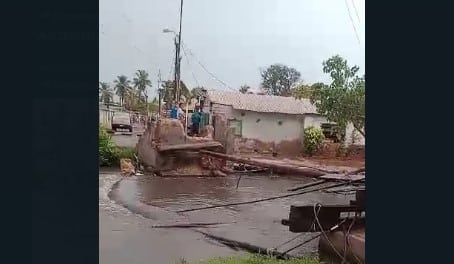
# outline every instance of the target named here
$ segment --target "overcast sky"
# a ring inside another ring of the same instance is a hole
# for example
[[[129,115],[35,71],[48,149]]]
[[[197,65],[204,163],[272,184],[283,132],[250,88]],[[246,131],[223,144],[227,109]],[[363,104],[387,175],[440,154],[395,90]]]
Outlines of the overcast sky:
[[[347,59],[350,65],[359,65],[361,73],[365,73],[365,20],[364,1],[360,0],[185,0],[183,10],[182,41],[186,50],[187,58],[182,51],[181,79],[191,88],[197,85],[203,86],[209,89],[236,90],[245,83],[255,89],[260,87],[260,69],[275,63],[282,63],[297,69],[306,83],[330,80],[322,71],[322,61],[337,53]],[[149,91],[153,97],[156,93],[158,69],[163,80],[173,79],[172,70],[174,54],[173,35],[161,33],[164,28],[178,30],[180,0],[100,0],[99,77],[101,81],[112,83],[117,75],[127,75],[131,80],[136,70],[143,69],[149,72],[153,85]],[[216,80],[201,67],[200,63],[220,81]],[[358,33],[359,41],[356,36],[353,23]],[[347,4],[350,10],[350,19]]]

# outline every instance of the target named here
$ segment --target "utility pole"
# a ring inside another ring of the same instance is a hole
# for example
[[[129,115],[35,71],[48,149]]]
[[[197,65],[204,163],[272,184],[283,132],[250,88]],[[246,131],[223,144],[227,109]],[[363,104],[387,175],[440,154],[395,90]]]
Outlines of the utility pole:
[[[180,97],[180,80],[181,74],[180,76],[181,70],[180,68],[181,64],[181,58],[180,53],[181,43],[182,23],[182,22],[183,0],[181,0],[180,3],[180,13],[179,28],[179,32],[175,38],[176,49],[175,70],[175,83],[176,87],[175,92],[175,97],[176,103],[179,103]],[[177,39],[178,36],[178,41]]]
[[[175,81],[174,88],[173,94],[174,92],[174,97],[175,103],[178,103],[178,98],[179,80],[179,48],[178,39],[177,35],[174,36],[175,52],[175,56],[174,77]]]
[[[159,68],[158,73],[158,118],[160,118],[161,110],[162,91],[163,90],[161,86],[161,72]]]

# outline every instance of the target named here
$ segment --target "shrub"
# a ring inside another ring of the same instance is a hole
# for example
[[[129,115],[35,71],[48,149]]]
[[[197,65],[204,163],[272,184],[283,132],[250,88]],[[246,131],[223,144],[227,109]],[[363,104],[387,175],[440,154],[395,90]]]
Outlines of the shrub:
[[[324,137],[322,129],[314,127],[309,127],[304,130],[304,152],[309,155],[312,155],[316,153],[320,150],[323,145],[323,143]]]
[[[100,125],[99,130],[99,165],[102,166],[110,166],[114,164],[117,158],[118,154],[118,150],[114,144],[111,139],[111,137],[108,133],[106,128]]]
[[[119,164],[119,160],[124,158],[125,159],[131,159],[131,161],[135,162],[135,156],[136,152],[135,148],[127,147],[118,147],[117,150],[117,159]]]
[[[136,153],[135,148],[127,147],[117,147],[113,142],[107,128],[100,126],[99,129],[99,166],[105,166],[120,165],[120,159],[131,159],[134,163],[135,159],[134,154]]]

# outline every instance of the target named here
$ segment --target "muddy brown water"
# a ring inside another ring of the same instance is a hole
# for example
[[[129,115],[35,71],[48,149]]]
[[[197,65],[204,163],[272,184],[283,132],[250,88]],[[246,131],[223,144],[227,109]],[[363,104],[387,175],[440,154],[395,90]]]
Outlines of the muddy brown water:
[[[165,178],[149,176],[137,176],[129,178],[125,178],[114,186],[110,195],[111,199],[127,208],[131,211],[153,220],[155,224],[168,224],[198,222],[221,222],[225,224],[202,230],[211,234],[268,248],[274,248],[299,234],[298,238],[282,247],[278,247],[278,250],[283,251],[313,236],[313,233],[294,234],[288,231],[288,227],[281,224],[282,219],[288,218],[290,205],[312,205],[316,203],[329,204],[348,203],[353,198],[352,196],[315,192],[297,196],[257,203],[228,207],[217,208],[177,214],[176,211],[197,207],[253,200],[288,193],[287,189],[299,185],[312,181],[313,179],[303,177],[279,176],[263,175],[242,175],[238,190],[236,185],[239,176],[232,176],[221,178],[197,178],[193,177]],[[291,252],[296,255],[316,253],[318,240],[314,240],[303,247]]]

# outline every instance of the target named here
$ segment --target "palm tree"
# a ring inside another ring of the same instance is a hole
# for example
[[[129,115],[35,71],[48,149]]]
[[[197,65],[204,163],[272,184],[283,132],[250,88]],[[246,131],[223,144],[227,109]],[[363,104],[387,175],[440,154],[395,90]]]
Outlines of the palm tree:
[[[239,90],[239,92],[245,94],[250,90],[250,86],[246,85],[242,85]]]
[[[136,73],[136,77],[133,78],[133,84],[136,89],[137,87],[138,92],[139,100],[140,102],[142,93],[145,99],[147,86],[152,87],[152,83],[151,82],[148,78],[149,74],[144,70],[138,70]]]
[[[107,107],[109,107],[109,103],[112,102],[113,96],[113,94],[109,84],[108,84],[104,82],[100,82],[99,85],[100,101],[107,105]]]
[[[117,78],[118,79],[114,80],[115,86],[115,90],[120,99],[120,103],[122,106],[128,89],[130,89],[130,87],[131,81],[124,75],[120,75],[122,76],[117,76]]]
[[[137,107],[136,100],[137,90],[133,87],[129,87],[125,90],[124,101],[124,105],[126,109],[131,110],[135,110],[133,109]]]

